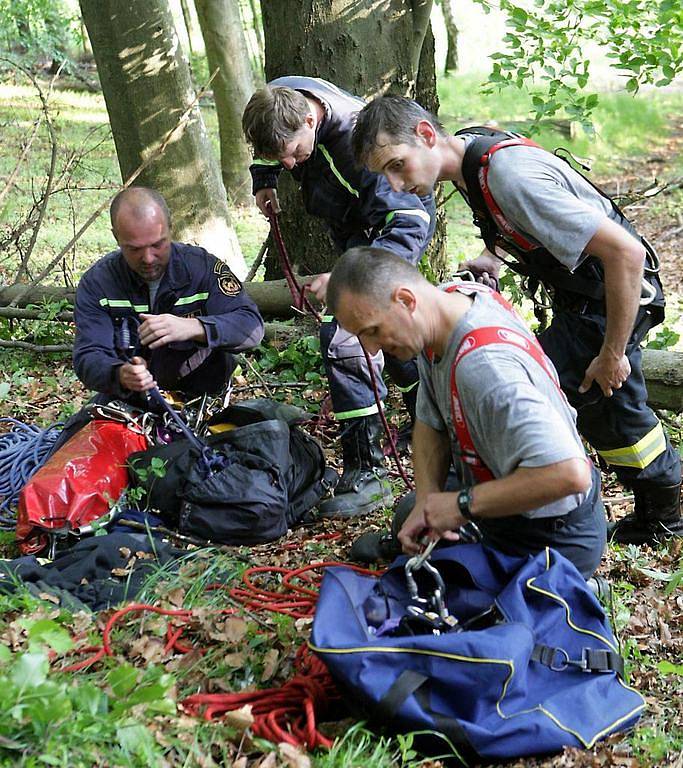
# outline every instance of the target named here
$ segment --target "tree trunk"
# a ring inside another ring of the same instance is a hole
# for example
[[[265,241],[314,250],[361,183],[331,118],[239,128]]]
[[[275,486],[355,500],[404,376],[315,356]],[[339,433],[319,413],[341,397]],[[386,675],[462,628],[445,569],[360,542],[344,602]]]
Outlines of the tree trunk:
[[[263,76],[263,72],[265,68],[265,62],[263,30],[262,26],[259,0],[249,0],[249,5],[257,50],[256,65],[257,63],[260,72],[255,78],[261,80]]]
[[[266,62],[266,77],[268,81],[280,76],[296,74],[324,78],[350,92],[366,98],[388,91],[413,96],[423,101],[419,88],[426,85],[435,91],[433,54],[431,64],[431,78],[418,79],[418,67],[429,22],[431,0],[374,0],[360,5],[354,0],[262,0],[262,7]],[[302,273],[329,271],[337,256],[323,225],[306,214],[295,184],[287,172],[281,174],[278,190],[283,209],[282,222],[283,235],[292,259]],[[281,273],[269,258],[266,263],[266,276],[271,277]]]
[[[441,4],[447,36],[447,51],[444,69],[444,73],[455,72],[458,68],[458,39],[459,31],[456,25],[451,4],[452,0],[442,0]]]
[[[251,66],[237,0],[194,0],[203,37],[210,72],[219,71],[213,82],[213,89],[219,126],[222,177],[226,191],[233,202],[241,204],[251,202],[251,184],[248,169],[252,159],[241,129],[242,112],[254,89]]]
[[[149,154],[159,147],[195,99],[188,64],[181,50],[167,0],[80,0],[81,11],[90,39],[109,116],[122,177],[127,179]],[[246,266],[230,219],[218,165],[213,156],[199,108],[195,105],[184,125],[177,129],[164,154],[150,165],[139,178],[139,184],[155,188],[165,196],[173,216],[173,236],[180,241],[198,243],[228,263],[238,276],[246,275]]]
[[[192,18],[187,0],[180,0],[180,3],[183,20],[187,35],[188,49],[192,58],[194,56],[193,39],[193,27]]]

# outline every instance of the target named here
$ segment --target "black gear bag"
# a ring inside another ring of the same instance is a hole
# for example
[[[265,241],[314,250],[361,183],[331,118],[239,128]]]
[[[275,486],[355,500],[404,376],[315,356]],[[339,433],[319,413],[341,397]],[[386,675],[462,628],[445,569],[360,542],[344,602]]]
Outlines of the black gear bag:
[[[212,418],[210,424],[230,424],[232,428],[208,438],[207,443],[211,449],[224,455],[224,467],[208,476],[195,449],[184,439],[131,455],[129,459],[131,485],[144,488],[145,493],[138,505],[159,513],[167,524],[179,529],[181,533],[212,542],[233,545],[255,545],[276,539],[301,522],[308,511],[317,504],[336,481],[336,473],[325,465],[324,455],[319,444],[295,423],[307,415],[299,409],[262,398],[230,406]],[[165,463],[162,472],[151,471],[153,458],[161,458]]]

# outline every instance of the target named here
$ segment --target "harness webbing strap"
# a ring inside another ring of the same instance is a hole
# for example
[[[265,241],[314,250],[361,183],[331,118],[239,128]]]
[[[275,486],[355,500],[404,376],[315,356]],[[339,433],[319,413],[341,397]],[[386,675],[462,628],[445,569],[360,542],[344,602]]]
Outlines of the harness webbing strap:
[[[497,142],[481,156],[478,174],[480,188],[489,211],[499,228],[524,251],[533,251],[542,246],[529,242],[523,235],[513,228],[494,199],[488,184],[488,176],[490,160],[493,155],[501,149],[512,146],[527,146],[540,148],[538,144],[523,137],[514,137]]]
[[[413,669],[407,669],[398,676],[385,695],[381,698],[377,704],[377,714],[384,720],[391,720],[396,716],[400,708],[407,698],[414,694],[417,689],[426,682],[429,678],[425,675]]]
[[[576,668],[583,672],[592,673],[605,673],[614,672],[623,680],[624,672],[624,660],[620,654],[610,649],[582,648],[581,659],[571,659],[564,649],[539,644],[534,647],[530,659],[544,665],[555,671],[561,672],[570,667]]]
[[[508,328],[493,326],[487,326],[470,331],[461,341],[456,352],[450,373],[451,415],[461,453],[462,461],[468,464],[476,480],[482,482],[494,479],[494,475],[478,454],[465,419],[457,386],[456,369],[461,360],[476,349],[493,344],[505,344],[527,352],[548,375],[562,398],[566,403],[566,398],[562,390],[555,370],[536,339]],[[476,291],[489,293],[502,307],[515,316],[516,314],[512,306],[499,294],[488,287],[477,284]],[[453,285],[448,287],[446,292],[470,293],[473,286]]]

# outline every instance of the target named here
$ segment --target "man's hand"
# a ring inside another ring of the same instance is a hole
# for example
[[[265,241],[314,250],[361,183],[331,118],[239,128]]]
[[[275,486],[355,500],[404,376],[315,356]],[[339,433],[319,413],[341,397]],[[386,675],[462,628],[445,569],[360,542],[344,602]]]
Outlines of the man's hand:
[[[424,515],[424,507],[423,503],[416,501],[415,506],[404,522],[402,527],[398,534],[398,538],[405,553],[412,555],[419,553],[422,549],[421,540],[427,532],[427,526]]]
[[[309,291],[312,292],[319,301],[324,303],[326,299],[326,292],[331,273],[327,272],[319,275],[313,280],[308,288]]]
[[[584,378],[579,388],[579,393],[584,393],[588,391],[594,381],[597,382],[606,397],[612,396],[614,389],[619,389],[631,373],[631,368],[628,358],[623,354],[621,358],[601,350],[600,354],[592,360],[585,373]]]
[[[138,329],[138,336],[141,344],[153,350],[173,342],[193,341],[206,342],[206,335],[204,327],[197,318],[184,318],[169,314],[152,315],[141,313],[142,322]]]
[[[449,492],[429,493],[424,504],[424,518],[429,530],[430,538],[444,538],[451,541],[457,541],[460,537],[456,530],[468,522],[460,513],[457,504],[458,493]]]
[[[140,357],[133,357],[131,361],[122,365],[118,369],[118,375],[120,384],[122,388],[129,391],[140,392],[148,391],[157,385],[148,369],[145,360]]]
[[[263,215],[268,219],[272,213],[279,214],[281,210],[278,197],[277,190],[273,188],[265,188],[255,192],[255,203]]]
[[[501,265],[501,261],[488,250],[484,248],[481,254],[477,258],[463,262],[459,266],[459,270],[470,270],[474,276],[476,281],[497,290],[498,285],[498,281]]]

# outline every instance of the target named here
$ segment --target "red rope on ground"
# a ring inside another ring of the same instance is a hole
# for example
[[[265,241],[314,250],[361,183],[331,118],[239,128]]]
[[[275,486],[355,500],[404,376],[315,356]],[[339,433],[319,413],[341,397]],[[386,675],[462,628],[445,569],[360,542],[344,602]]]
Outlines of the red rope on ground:
[[[254,718],[252,730],[255,735],[277,743],[284,742],[309,749],[329,748],[332,742],[317,729],[316,723],[330,711],[330,704],[339,700],[340,696],[323,662],[312,654],[304,642],[297,651],[294,666],[297,674],[280,687],[228,694],[194,694],[180,702],[180,706],[190,714],[212,720],[249,704]],[[276,612],[296,618],[310,618],[314,615],[318,594],[317,589],[324,569],[338,566],[349,567],[362,574],[378,575],[378,572],[341,562],[327,561],[292,569],[275,566],[253,566],[243,573],[242,586],[230,588],[229,594],[236,601],[255,612]],[[102,635],[102,645],[77,649],[75,653],[92,653],[89,657],[61,670],[76,672],[88,668],[106,656],[113,656],[112,633],[117,623],[127,614],[148,612],[176,618],[175,626],[167,626],[164,653],[177,652],[183,654],[197,649],[179,642],[182,634],[195,613],[192,609],[166,609],[142,603],[132,603],[114,612],[106,622]],[[281,575],[277,590],[266,588],[256,583],[255,578]],[[236,609],[228,608],[211,612],[221,614],[234,614]],[[214,584],[209,589],[222,588],[226,585]]]

